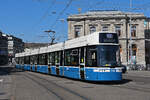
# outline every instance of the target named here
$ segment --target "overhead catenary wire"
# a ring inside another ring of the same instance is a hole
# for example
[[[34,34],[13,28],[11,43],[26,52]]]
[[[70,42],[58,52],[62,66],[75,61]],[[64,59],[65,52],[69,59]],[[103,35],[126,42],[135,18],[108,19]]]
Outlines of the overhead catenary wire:
[[[31,29],[33,30],[36,26],[40,25],[42,21],[49,15],[49,13],[55,4],[56,4],[56,0],[50,0],[48,8],[46,9],[46,11],[43,13],[43,15],[40,17],[39,21],[36,24],[34,24]],[[40,37],[41,38],[41,36],[37,35],[38,38]],[[36,38],[34,40],[39,40],[39,39],[36,39]],[[39,0],[38,0],[39,1]],[[43,36],[42,36],[43,37]],[[40,40],[41,40],[41,39]]]
[[[43,15],[43,17],[42,15],[39,21],[36,25],[40,24],[48,15],[50,11],[51,8],[55,5],[56,1],[57,0],[53,0],[52,3],[51,2],[47,9]]]
[[[69,0],[69,1],[64,8],[58,15],[56,18],[56,19],[52,25],[49,27],[53,28],[56,24],[58,20],[64,13],[69,7],[71,4],[73,0]]]

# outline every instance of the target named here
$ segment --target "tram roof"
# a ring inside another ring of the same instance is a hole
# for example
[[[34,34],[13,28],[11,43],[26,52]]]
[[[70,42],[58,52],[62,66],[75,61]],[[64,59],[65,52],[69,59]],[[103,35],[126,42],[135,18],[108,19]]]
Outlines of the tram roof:
[[[64,42],[59,43],[52,45],[47,46],[34,49],[29,49],[24,52],[20,53],[18,53],[14,56],[17,57],[28,56],[33,55],[46,53],[50,52],[59,51],[66,49],[68,49],[80,47],[92,45],[96,45],[100,44],[99,41],[99,34],[102,33],[116,33],[114,32],[95,32],[89,35],[79,37],[74,39],[68,40]]]

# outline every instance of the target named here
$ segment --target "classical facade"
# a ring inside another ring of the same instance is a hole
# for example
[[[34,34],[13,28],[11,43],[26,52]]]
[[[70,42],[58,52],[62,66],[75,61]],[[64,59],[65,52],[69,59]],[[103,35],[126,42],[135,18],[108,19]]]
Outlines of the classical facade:
[[[71,39],[86,35],[91,34],[94,32],[99,31],[106,31],[117,32],[119,37],[120,46],[121,58],[122,64],[126,65],[130,64],[130,58],[132,58],[132,63],[137,65],[141,65],[145,68],[147,63],[145,57],[146,56],[145,47],[145,22],[146,16],[144,16],[144,14],[139,13],[135,13],[116,11],[91,11],[86,13],[73,15],[69,16],[67,20],[68,22],[68,39]],[[130,57],[130,34],[132,38],[132,57]],[[130,23],[130,18],[131,19],[131,25]]]

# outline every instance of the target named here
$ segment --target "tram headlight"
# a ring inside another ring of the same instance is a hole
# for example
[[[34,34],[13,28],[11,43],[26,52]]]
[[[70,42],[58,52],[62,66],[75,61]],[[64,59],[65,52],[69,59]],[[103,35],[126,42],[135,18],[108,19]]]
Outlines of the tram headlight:
[[[116,69],[116,72],[122,72],[122,69]]]

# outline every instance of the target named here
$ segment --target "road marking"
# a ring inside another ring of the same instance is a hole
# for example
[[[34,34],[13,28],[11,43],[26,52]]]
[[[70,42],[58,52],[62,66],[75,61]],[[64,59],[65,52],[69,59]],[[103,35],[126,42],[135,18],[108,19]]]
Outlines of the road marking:
[[[3,79],[0,79],[0,82],[3,82]]]

